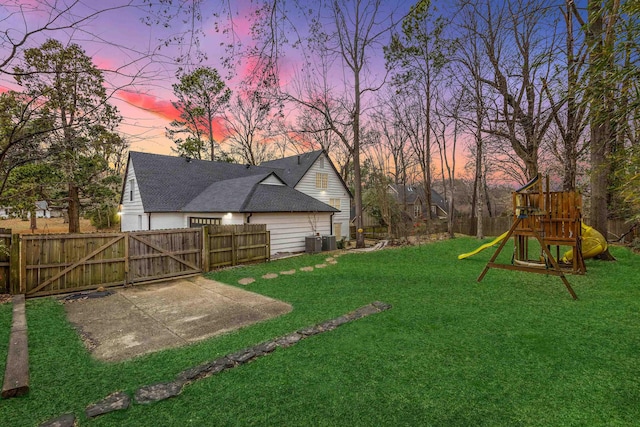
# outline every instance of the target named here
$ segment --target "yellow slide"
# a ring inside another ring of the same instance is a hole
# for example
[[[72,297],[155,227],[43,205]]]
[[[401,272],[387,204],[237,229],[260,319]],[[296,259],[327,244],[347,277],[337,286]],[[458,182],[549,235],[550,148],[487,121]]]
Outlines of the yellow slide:
[[[471,252],[462,254],[458,256],[458,259],[463,259],[474,255],[486,249],[499,243],[500,242],[507,236],[508,232],[505,232],[492,241],[488,243],[482,245],[473,251]]]
[[[603,235],[593,228],[583,223],[581,224],[582,244],[582,254],[584,259],[592,258],[604,252],[608,248],[606,240]],[[473,251],[459,255],[457,259],[465,259],[501,242],[509,232],[505,232],[492,241],[482,245]],[[573,259],[573,251],[569,249],[563,256],[560,261],[564,263],[571,263]]]
[[[583,223],[581,224],[582,244],[582,255],[584,259],[592,258],[604,252],[608,248],[607,242],[603,235],[594,228]],[[573,259],[573,250],[568,250],[563,256],[560,261],[564,263],[571,263]]]

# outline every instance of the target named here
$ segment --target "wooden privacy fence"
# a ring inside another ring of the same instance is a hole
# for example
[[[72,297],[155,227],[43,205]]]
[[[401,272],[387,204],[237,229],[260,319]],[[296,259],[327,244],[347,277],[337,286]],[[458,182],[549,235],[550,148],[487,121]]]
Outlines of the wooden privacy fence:
[[[221,266],[269,260],[270,247],[269,233],[264,225],[249,224],[218,230],[218,225],[207,228],[195,228],[118,233],[13,235],[6,267],[0,262],[0,268],[7,268],[3,278],[9,278],[9,289],[12,294],[24,294],[28,297],[50,295],[119,285],[138,284],[201,273]]]
[[[204,240],[208,243],[208,249],[205,254],[206,262],[210,269],[253,262],[270,260],[270,233],[264,224],[244,224],[242,225],[209,225],[204,228],[205,234]]]

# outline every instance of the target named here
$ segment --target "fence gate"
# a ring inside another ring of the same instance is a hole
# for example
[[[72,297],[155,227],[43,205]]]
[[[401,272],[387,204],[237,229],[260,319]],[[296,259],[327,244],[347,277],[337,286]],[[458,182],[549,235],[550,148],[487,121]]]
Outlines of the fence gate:
[[[127,284],[136,284],[194,274],[202,272],[202,229],[177,229],[140,232],[116,233],[14,235],[10,258],[10,289],[13,294],[24,294],[28,297],[50,295]],[[2,268],[2,258],[0,258],[0,268]]]
[[[11,257],[11,281],[12,293],[25,293],[27,297],[55,294],[95,288],[101,286],[111,286],[123,283],[125,268],[125,233],[96,233],[94,234],[16,235],[12,246]]]
[[[128,265],[126,267],[127,272],[126,283],[133,283],[145,282],[193,274],[202,272],[202,228],[163,230],[127,233],[128,242],[126,246],[128,253],[126,257]]]

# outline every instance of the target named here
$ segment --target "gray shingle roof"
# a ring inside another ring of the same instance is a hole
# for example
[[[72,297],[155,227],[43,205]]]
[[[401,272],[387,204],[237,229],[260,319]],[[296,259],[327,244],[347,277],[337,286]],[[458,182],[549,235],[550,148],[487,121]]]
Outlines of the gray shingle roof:
[[[261,163],[260,167],[269,167],[277,170],[278,174],[285,182],[289,187],[295,187],[309,169],[320,156],[323,152],[323,149],[311,152],[302,154],[269,161]]]
[[[255,191],[247,201],[243,209],[244,212],[338,212],[338,210],[314,198],[287,186],[281,186],[260,184],[255,187]]]
[[[338,211],[332,207],[285,185],[260,184],[270,176],[275,176],[272,168],[206,161],[138,152],[130,152],[129,161],[133,166],[145,212],[329,212]]]

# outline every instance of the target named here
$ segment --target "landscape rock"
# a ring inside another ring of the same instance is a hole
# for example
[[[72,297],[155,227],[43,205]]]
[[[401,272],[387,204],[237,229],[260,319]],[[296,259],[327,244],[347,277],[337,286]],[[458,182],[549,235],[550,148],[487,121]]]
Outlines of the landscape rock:
[[[301,266],[300,271],[303,271],[308,272],[313,271],[314,268],[312,266],[308,266],[306,267],[302,267]]]
[[[281,275],[291,275],[295,274],[296,270],[294,269],[291,270],[283,271],[280,272]]]
[[[238,352],[228,355],[227,358],[232,361],[239,365],[246,363],[252,359],[256,357],[256,353],[251,349],[245,349]]]
[[[371,305],[367,305],[367,306],[362,307],[353,312],[353,320],[357,319],[373,314],[378,313],[379,311],[375,306]]]
[[[264,279],[273,279],[278,277],[278,274],[274,273],[268,273],[264,275],[261,277]]]
[[[293,345],[299,341],[303,338],[303,336],[296,332],[295,332],[279,338],[275,341],[278,346],[284,348],[288,347]]]
[[[142,387],[135,392],[135,401],[139,404],[146,404],[162,400],[179,395],[182,389],[182,384],[175,382],[171,382],[167,383],[159,383]]]
[[[256,345],[253,349],[256,354],[257,355],[261,356],[272,352],[277,348],[277,344],[273,341],[269,341]]]
[[[314,325],[314,326],[307,327],[299,330],[297,332],[305,337],[306,337],[318,334],[324,331],[323,328],[319,327],[318,325]]]
[[[380,311],[384,311],[388,310],[392,308],[391,304],[385,303],[380,301],[376,301],[370,304],[375,307]]]
[[[116,392],[111,394],[102,400],[86,407],[85,412],[87,418],[92,418],[111,412],[128,408],[130,404],[130,398],[125,392]]]
[[[76,426],[76,419],[74,414],[65,414],[60,416],[53,419],[47,421],[39,425],[39,427],[72,427]]]
[[[238,281],[238,283],[241,285],[248,285],[255,282],[255,279],[253,278],[243,278]]]
[[[315,267],[316,268],[320,269],[323,268],[327,267],[327,264],[323,264],[325,263],[321,264],[316,264]]]

